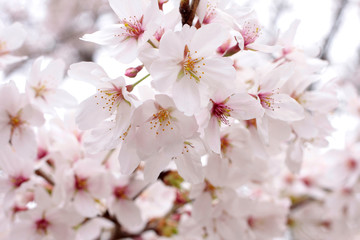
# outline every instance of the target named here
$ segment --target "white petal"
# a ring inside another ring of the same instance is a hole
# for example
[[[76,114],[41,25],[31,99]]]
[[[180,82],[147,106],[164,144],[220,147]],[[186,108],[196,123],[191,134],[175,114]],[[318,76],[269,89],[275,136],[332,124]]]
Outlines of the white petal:
[[[210,149],[216,153],[220,153],[220,147],[221,149],[220,142],[220,127],[218,121],[216,117],[211,117],[211,118],[208,125],[205,129],[205,139],[207,144],[209,145]]]
[[[193,211],[192,215],[197,222],[205,222],[210,219],[210,217],[212,213],[212,209],[211,204],[212,206],[212,199],[209,193],[207,192],[205,192],[203,193],[195,199],[193,206]]]
[[[139,0],[128,1],[126,0],[109,0],[109,3],[111,7],[120,19],[122,19],[132,17],[141,17],[141,13],[142,15],[144,11],[143,1]]]
[[[161,153],[159,153],[159,154],[150,158],[146,160],[146,162],[144,170],[144,177],[145,181],[150,183],[155,182],[161,171],[162,171],[166,168],[169,163],[171,159],[171,157],[165,154]]]
[[[195,80],[184,77],[176,82],[173,86],[172,94],[176,105],[179,110],[190,116],[197,112],[200,108],[200,95],[198,87],[195,81]]]
[[[293,121],[300,120],[304,118],[304,110],[302,106],[295,100],[288,95],[286,94],[274,94],[272,97],[274,101],[273,108],[274,109],[266,109],[266,114],[272,118],[281,120],[286,121]]]
[[[303,157],[303,148],[300,140],[295,140],[297,141],[292,142],[288,148],[286,156],[286,164],[289,169],[291,172],[296,174],[300,172],[301,168],[302,161]]]
[[[133,61],[137,57],[138,51],[138,44],[137,40],[133,38],[130,38],[123,41],[120,43],[115,47],[111,49],[110,50],[111,54],[119,61],[123,63],[129,63]]]
[[[105,72],[102,67],[101,68],[98,64],[91,62],[79,62],[81,63],[76,63],[71,65],[68,72],[68,75],[72,78],[76,80],[89,82],[96,85],[99,81],[100,79],[104,78],[108,78],[107,74]]]
[[[112,112],[107,108],[105,106],[107,105],[99,98],[101,97],[95,98],[95,94],[81,103],[78,109],[78,112],[76,117],[76,121],[80,130],[85,130],[96,127],[100,122],[111,116]]]
[[[63,78],[65,67],[65,63],[63,60],[59,59],[51,61],[41,73],[41,77],[42,77],[50,80],[47,80],[49,85],[53,88],[55,88],[60,82]]]
[[[3,145],[8,143],[10,139],[11,129],[11,125],[9,124],[9,120],[10,120],[6,111],[2,109],[0,109],[0,146],[4,146]]]
[[[180,38],[177,34],[171,31],[167,31],[162,37],[160,43],[159,49],[160,55],[161,57],[170,59],[174,61],[175,62],[179,62],[184,59],[184,54],[185,44]]]
[[[169,88],[177,79],[180,71],[181,71],[181,67],[178,63],[171,60],[158,60],[153,63],[150,68],[150,72],[152,77],[153,77],[152,86],[157,90],[161,92],[163,92]]]
[[[333,110],[337,107],[338,103],[338,101],[336,95],[329,93],[325,92],[313,91],[311,92],[307,91],[301,96],[300,101],[304,107],[304,108],[309,109],[309,110],[327,114],[329,112]]]
[[[80,191],[75,195],[74,200],[74,204],[75,208],[82,216],[87,217],[93,217],[97,215],[99,211],[97,208],[96,203],[92,197],[87,193],[82,191]]]
[[[125,30],[124,31],[122,27],[123,25],[121,24],[115,24],[117,25],[112,25],[99,31],[95,32],[91,34],[86,34],[80,39],[82,40],[96,43],[102,45],[112,45],[112,46],[120,44],[124,39],[123,34]]]
[[[208,24],[210,25],[205,25],[201,27],[201,28],[197,30],[192,39],[189,47],[191,51],[197,51],[197,55],[200,56],[204,56],[202,57],[213,55],[218,47],[225,42],[227,38],[227,34],[225,29],[219,24]]]
[[[140,160],[137,153],[137,147],[135,146],[130,146],[126,144],[123,144],[118,157],[120,164],[120,170],[122,174],[124,174],[128,175],[132,173],[140,163]]]
[[[1,29],[0,34],[0,39],[6,44],[5,47],[7,51],[12,51],[18,48],[22,45],[24,41],[26,36],[26,32],[20,23],[15,23],[10,26],[4,27],[6,28]]]
[[[284,46],[285,47],[290,47],[293,45],[293,41],[298,27],[300,23],[300,20],[297,19],[293,21],[287,31],[283,33],[278,42]]]
[[[56,89],[54,94],[51,94],[46,97],[51,104],[56,107],[67,107],[65,108],[71,107],[75,107],[77,102],[76,101],[76,100],[71,94],[64,90],[60,89]]]
[[[184,153],[184,154],[176,158],[175,161],[179,173],[184,179],[184,180],[189,182],[193,184],[201,183],[204,179],[204,174],[200,156],[194,154],[188,153]]]
[[[271,53],[276,52],[282,49],[280,48],[282,47],[275,45],[276,46],[271,46],[263,44],[257,43],[251,43],[253,44],[249,44],[245,47],[248,49],[259,51],[265,53]]]
[[[140,227],[142,223],[141,213],[139,209],[136,205],[135,202],[128,200],[119,200],[115,202],[113,206],[113,210],[117,219],[120,223],[123,226],[127,229],[136,229]]]
[[[262,92],[271,92],[272,90],[281,88],[285,83],[292,75],[294,71],[295,65],[293,62],[288,62],[290,63],[285,63],[273,69],[269,72],[265,74],[261,80],[260,87]]]
[[[21,114],[21,119],[25,121],[33,126],[41,126],[45,121],[44,116],[43,118],[43,113],[31,105],[28,105],[24,107]]]
[[[213,58],[206,59],[200,62],[200,64],[204,64],[206,65],[200,66],[200,71],[204,72],[201,81],[211,86],[215,89],[222,87],[225,87],[231,89],[233,88],[233,81],[235,81],[236,75],[236,71],[234,67],[233,68],[233,63],[232,59],[228,58],[215,57]]]
[[[234,110],[230,112],[231,116],[239,120],[247,120],[262,117],[264,113],[264,110],[258,100],[257,100],[248,94],[246,93],[239,93],[232,96],[231,96],[228,102],[226,103],[229,107],[233,109]]]
[[[16,129],[13,134],[12,137],[11,142],[14,148],[18,154],[26,158],[32,159],[36,159],[35,158],[37,151],[37,144],[35,134],[33,130],[29,127],[21,127],[20,129]]]

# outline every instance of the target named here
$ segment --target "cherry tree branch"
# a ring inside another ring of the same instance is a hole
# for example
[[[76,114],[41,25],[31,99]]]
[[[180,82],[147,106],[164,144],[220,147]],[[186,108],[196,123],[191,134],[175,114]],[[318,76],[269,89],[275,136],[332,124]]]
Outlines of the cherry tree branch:
[[[335,17],[331,28],[330,31],[325,39],[323,46],[321,56],[320,54],[320,59],[324,60],[328,60],[328,53],[332,42],[338,30],[341,23],[341,19],[344,11],[348,3],[348,0],[341,0],[335,14]]]
[[[44,172],[40,169],[37,169],[35,172],[35,174],[41,177],[47,182],[51,185],[54,186],[55,184],[53,180]]]
[[[179,10],[182,17],[182,23],[183,25],[187,24],[190,26],[192,26],[193,20],[195,16],[196,11],[199,4],[200,0],[192,0],[190,6],[189,0],[181,0]]]

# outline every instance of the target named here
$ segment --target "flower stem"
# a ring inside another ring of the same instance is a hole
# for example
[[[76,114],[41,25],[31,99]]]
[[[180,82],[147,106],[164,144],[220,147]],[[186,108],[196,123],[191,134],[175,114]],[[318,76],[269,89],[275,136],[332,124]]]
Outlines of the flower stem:
[[[147,78],[148,76],[149,78],[150,74],[148,74],[136,82],[132,85],[131,84],[132,88],[131,90],[137,85]]]
[[[149,39],[147,42],[154,48],[157,48],[153,42]]]

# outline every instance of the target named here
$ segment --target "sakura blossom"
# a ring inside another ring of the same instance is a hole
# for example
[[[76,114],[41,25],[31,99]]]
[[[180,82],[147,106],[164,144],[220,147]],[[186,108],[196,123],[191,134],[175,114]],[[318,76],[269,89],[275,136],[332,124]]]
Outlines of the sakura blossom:
[[[303,1],[280,1],[188,0],[100,0],[82,1],[50,0],[45,4],[41,1],[3,1],[0,8],[0,240],[25,239],[113,240],[118,239],[151,240],[280,240],[311,239],[320,240],[359,240],[360,199],[359,194],[360,164],[359,129],[360,111],[358,56],[354,55],[359,47],[358,35],[349,21],[355,23],[358,7],[354,1],[338,1],[337,5],[314,1],[310,7]]]

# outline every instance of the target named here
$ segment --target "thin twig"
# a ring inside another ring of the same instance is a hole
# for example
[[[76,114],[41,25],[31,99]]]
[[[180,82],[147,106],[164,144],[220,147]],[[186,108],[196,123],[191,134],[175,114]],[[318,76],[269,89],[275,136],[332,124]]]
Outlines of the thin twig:
[[[341,22],[341,18],[345,9],[347,4],[348,4],[348,0],[341,0],[337,9],[333,23],[333,24],[330,31],[327,36],[324,42],[321,55],[320,54],[320,59],[324,60],[328,60],[328,55],[329,49],[333,40],[339,28]]]
[[[53,180],[44,172],[40,169],[37,169],[35,172],[35,174],[41,177],[51,185],[54,186],[55,184]]]

